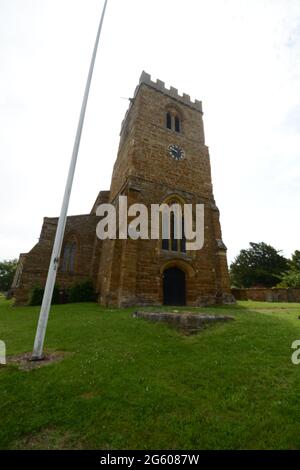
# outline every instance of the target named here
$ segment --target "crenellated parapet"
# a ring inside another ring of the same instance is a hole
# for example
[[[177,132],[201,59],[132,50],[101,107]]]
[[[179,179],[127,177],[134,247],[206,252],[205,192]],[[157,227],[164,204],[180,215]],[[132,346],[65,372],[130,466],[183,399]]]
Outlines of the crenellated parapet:
[[[143,71],[139,79],[139,83],[135,89],[133,97],[128,99],[130,102],[129,107],[122,122],[121,127],[120,135],[122,135],[123,130],[129,114],[134,103],[137,95],[142,84],[144,84],[148,86],[181,103],[203,114],[202,107],[202,102],[198,100],[192,101],[189,94],[184,93],[180,95],[177,89],[172,86],[168,89],[166,87],[164,82],[158,79],[154,82],[151,78],[151,75]]]
[[[165,83],[158,79],[152,82],[151,75],[143,71],[140,78],[139,83],[135,91],[135,97],[141,84],[145,84],[159,91],[172,98],[201,112],[202,112],[202,102],[197,99],[193,102],[188,94],[184,93],[181,95],[179,94],[177,89],[172,86],[171,85],[170,89],[166,88]]]

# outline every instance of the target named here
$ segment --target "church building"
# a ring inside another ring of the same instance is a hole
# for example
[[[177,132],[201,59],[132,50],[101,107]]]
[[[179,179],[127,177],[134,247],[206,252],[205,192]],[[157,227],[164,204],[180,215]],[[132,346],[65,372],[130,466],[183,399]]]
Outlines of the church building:
[[[100,305],[123,307],[137,305],[178,305],[199,306],[232,302],[225,245],[222,240],[218,209],[214,200],[208,147],[205,145],[202,104],[199,100],[193,102],[187,94],[181,96],[175,88],[168,89],[162,81],[152,81],[150,75],[143,72],[122,124],[118,154],[115,162],[109,191],[100,191],[89,214],[68,216],[57,277],[57,284],[62,291],[77,283],[89,280],[93,282]],[[185,239],[178,240],[171,236],[170,239],[114,239],[100,240],[96,234],[96,228],[100,219],[96,214],[97,207],[103,203],[111,203],[117,207],[120,195],[128,197],[128,206],[137,203],[144,204],[150,210],[151,204],[204,204],[204,244],[203,249],[188,251]],[[45,217],[39,240],[29,253],[21,254],[18,267],[12,288],[17,304],[27,304],[33,287],[45,285],[58,219]]]

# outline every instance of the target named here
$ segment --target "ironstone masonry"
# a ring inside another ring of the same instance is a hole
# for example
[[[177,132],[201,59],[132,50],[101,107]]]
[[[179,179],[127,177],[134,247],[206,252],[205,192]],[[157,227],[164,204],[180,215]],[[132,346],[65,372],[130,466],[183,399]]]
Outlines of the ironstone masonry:
[[[165,304],[198,306],[219,303],[229,303],[233,301],[230,289],[225,245],[222,240],[218,209],[214,200],[209,155],[204,136],[202,104],[198,99],[193,103],[188,95],[181,96],[175,88],[167,89],[162,81],[152,81],[150,75],[143,72],[122,124],[118,154],[114,166],[110,190],[100,192],[89,214],[68,217],[62,250],[57,282],[62,290],[86,279],[91,279],[98,294],[99,303],[106,306],[155,305]],[[150,210],[151,204],[204,204],[205,216],[204,247],[197,251],[186,251],[184,240],[130,240],[99,240],[96,235],[96,226],[100,219],[96,215],[96,210],[100,203],[111,203],[117,207],[120,194],[128,197],[128,205],[136,203],[144,204]],[[45,217],[39,241],[29,253],[21,255],[17,272],[12,286],[17,305],[27,303],[32,288],[37,284],[44,287],[58,219]]]

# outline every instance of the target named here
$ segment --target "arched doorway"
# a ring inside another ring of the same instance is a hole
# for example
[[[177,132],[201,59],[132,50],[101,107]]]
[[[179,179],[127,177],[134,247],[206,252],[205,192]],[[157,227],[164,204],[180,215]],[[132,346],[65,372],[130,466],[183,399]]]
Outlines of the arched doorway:
[[[186,305],[186,285],[185,272],[180,269],[176,267],[170,267],[163,272],[163,301],[164,305]]]

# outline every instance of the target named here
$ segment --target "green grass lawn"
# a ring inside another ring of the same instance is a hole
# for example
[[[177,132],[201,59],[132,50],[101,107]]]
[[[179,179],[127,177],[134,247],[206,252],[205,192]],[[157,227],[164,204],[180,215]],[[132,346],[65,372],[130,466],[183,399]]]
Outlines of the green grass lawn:
[[[300,367],[291,363],[291,343],[300,337],[300,304],[277,304],[250,302],[240,302],[235,306],[192,310],[210,313],[230,314],[235,317],[235,321],[215,325],[196,335],[186,336],[164,324],[152,323],[131,317],[132,309],[106,309],[94,304],[71,304],[52,307],[46,339],[46,350],[73,352],[62,361],[32,371],[21,371],[14,365],[0,366],[0,449],[7,449],[255,449],[300,449]],[[10,302],[0,298],[0,339],[5,340],[8,356],[32,350],[39,309],[35,307],[13,308]]]

